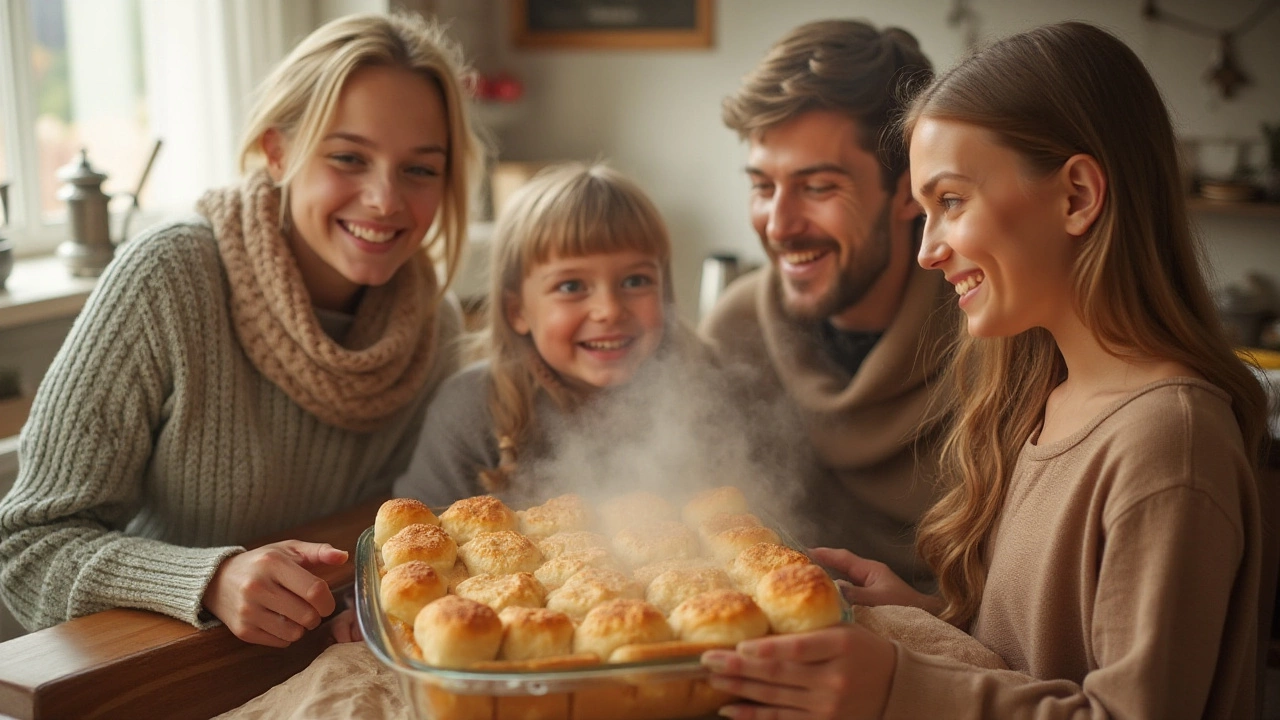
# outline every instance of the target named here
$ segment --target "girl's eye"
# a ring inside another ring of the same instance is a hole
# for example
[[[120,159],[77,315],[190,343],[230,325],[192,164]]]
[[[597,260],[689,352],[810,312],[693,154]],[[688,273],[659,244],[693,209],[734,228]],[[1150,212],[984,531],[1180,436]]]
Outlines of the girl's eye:
[[[656,285],[656,280],[651,276],[643,274],[634,274],[623,279],[622,283],[622,287],[626,289],[630,289],[646,287]]]
[[[555,287],[556,293],[571,294],[582,292],[585,288],[585,284],[579,280],[568,280],[559,283]]]

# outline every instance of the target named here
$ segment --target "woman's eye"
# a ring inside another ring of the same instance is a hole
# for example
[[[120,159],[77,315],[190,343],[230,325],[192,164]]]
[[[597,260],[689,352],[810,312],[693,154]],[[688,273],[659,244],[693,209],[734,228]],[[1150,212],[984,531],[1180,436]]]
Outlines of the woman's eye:
[[[346,165],[356,165],[363,161],[358,155],[347,153],[338,153],[330,156],[330,159],[339,164]]]
[[[425,178],[439,177],[440,173],[436,168],[427,166],[413,166],[406,169],[407,173],[416,177]]]
[[[938,203],[944,210],[951,210],[958,206],[961,202],[960,198],[952,196],[946,196],[939,198]]]
[[[632,289],[652,286],[656,284],[656,280],[650,276],[642,274],[636,274],[625,277],[622,282],[622,287],[626,289]]]

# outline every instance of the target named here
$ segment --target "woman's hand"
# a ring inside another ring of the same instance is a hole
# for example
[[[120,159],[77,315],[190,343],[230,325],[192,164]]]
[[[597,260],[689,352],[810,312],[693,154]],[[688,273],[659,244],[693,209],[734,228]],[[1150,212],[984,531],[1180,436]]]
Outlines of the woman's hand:
[[[849,604],[866,606],[897,605],[918,607],[936,615],[942,611],[944,604],[941,598],[921,593],[897,576],[883,563],[862,558],[847,550],[827,548],[815,548],[810,551],[811,558],[819,564],[837,570],[849,578],[849,582],[837,581],[837,585]]]
[[[702,664],[711,670],[710,683],[713,688],[739,696],[754,703],[734,703],[721,708],[720,715],[743,720],[830,718],[845,720],[880,717],[886,705],[896,661],[894,645],[862,627],[843,625],[809,633],[768,637],[739,643],[735,650],[711,650],[702,655]]]
[[[268,545],[227,558],[216,571],[203,597],[203,606],[223,622],[239,638],[247,642],[283,648],[302,637],[305,631],[318,627],[323,619],[335,610],[335,601],[326,582],[310,572],[311,568],[345,563],[348,553],[325,544],[287,540]]]
[[[349,608],[335,615],[325,623],[333,643],[340,643],[357,642],[363,639],[356,614],[354,609]]]

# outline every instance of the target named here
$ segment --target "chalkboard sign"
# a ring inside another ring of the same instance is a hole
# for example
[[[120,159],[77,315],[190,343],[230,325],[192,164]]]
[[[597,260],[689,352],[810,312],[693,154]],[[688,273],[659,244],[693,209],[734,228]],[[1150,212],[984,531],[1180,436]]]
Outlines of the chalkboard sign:
[[[712,0],[512,0],[512,26],[515,46],[537,48],[709,48],[712,43]]]

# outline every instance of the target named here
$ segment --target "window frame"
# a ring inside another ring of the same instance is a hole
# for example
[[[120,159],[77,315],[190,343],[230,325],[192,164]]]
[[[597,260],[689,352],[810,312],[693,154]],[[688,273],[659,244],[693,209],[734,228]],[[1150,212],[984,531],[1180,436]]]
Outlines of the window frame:
[[[238,142],[255,86],[304,35],[326,18],[323,0],[143,0],[142,57],[155,133],[165,143],[147,185],[165,181],[165,175],[196,170],[207,188],[231,182],[237,177]],[[37,187],[38,152],[35,141],[35,105],[31,66],[31,18],[27,0],[0,0],[0,41],[10,49],[0,53],[0,108],[9,190],[9,224],[4,235],[14,241],[14,254],[19,259],[51,254],[67,236],[66,219],[47,220],[42,216],[38,195],[27,188]],[[197,103],[205,121],[195,141],[173,143],[163,136],[165,123],[174,128],[185,125],[175,111],[191,112],[190,103]],[[195,197],[171,206],[143,207],[130,225],[131,234],[163,218],[191,212]],[[180,43],[167,36],[174,24],[154,20],[161,13],[182,13],[186,25],[201,28],[198,36]],[[118,232],[125,205],[113,203],[112,232]],[[386,8],[382,0],[361,0],[364,8],[346,7],[345,11]],[[205,84],[200,90],[190,90],[193,78]],[[185,97],[174,90],[186,85]]]

